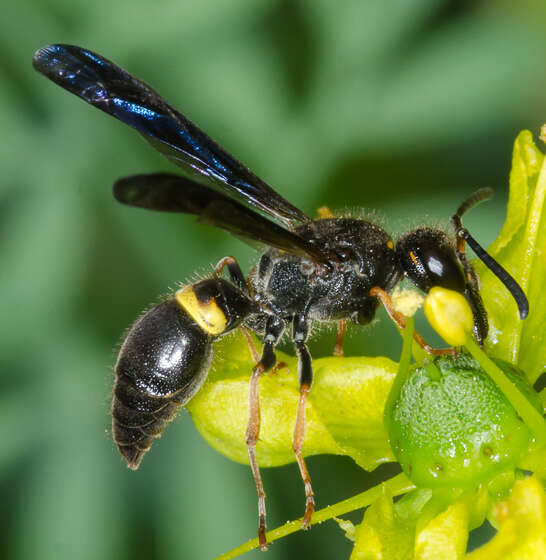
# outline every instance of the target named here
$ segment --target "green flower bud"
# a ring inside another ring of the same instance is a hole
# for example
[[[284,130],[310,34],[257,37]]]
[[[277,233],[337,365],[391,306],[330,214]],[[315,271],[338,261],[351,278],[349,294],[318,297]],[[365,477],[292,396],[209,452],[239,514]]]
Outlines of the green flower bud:
[[[462,487],[473,487],[503,471],[514,469],[530,442],[530,431],[500,390],[474,359],[461,353],[457,358],[441,357],[432,364],[413,368],[389,414],[389,435],[392,448],[405,473],[415,484],[427,487],[453,486]],[[496,361],[498,365],[536,407],[540,405],[524,376],[519,370],[504,362]]]

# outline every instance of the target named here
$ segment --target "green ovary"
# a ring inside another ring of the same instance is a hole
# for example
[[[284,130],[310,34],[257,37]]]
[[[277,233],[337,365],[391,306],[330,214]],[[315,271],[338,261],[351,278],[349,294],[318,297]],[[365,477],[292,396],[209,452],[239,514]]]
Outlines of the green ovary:
[[[529,430],[502,393],[474,360],[466,355],[460,355],[455,359],[448,357],[438,359],[434,364],[413,369],[390,413],[390,440],[393,451],[404,471],[414,483],[427,487],[455,486],[460,487],[473,487],[500,472],[515,468],[521,456],[528,446],[530,438]],[[496,362],[525,395],[532,395],[532,390],[524,380],[524,376],[511,365],[498,361]]]

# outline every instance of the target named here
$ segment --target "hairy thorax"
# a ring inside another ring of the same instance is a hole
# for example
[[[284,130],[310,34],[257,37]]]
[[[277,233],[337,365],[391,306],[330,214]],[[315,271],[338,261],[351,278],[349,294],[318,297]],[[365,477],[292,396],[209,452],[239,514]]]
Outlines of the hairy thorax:
[[[393,243],[389,235],[380,227],[367,221],[350,218],[325,218],[295,229],[298,234],[319,247],[333,257],[327,265],[313,263],[309,260],[274,249],[269,250],[263,254],[249,277],[249,288],[254,299],[289,321],[295,314],[304,313],[312,320],[330,321],[349,318],[358,323],[365,324],[372,320],[378,301],[368,295],[371,287],[378,286],[388,291],[397,282],[396,259]]]

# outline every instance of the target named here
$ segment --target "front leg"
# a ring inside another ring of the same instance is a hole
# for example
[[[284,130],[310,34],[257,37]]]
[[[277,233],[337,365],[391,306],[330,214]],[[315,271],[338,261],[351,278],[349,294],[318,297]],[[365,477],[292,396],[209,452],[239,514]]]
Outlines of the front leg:
[[[373,297],[377,297],[382,303],[391,319],[401,331],[406,327],[406,319],[405,315],[395,309],[391,298],[388,293],[381,288],[376,286],[371,289],[369,293]],[[413,335],[415,342],[428,353],[434,355],[445,355],[447,354],[455,356],[457,355],[457,351],[453,348],[441,349],[437,349],[428,344],[418,332],[414,330]]]
[[[249,385],[249,408],[248,423],[246,435],[246,442],[248,449],[249,459],[258,497],[258,504],[259,524],[258,533],[259,543],[262,550],[267,550],[266,531],[266,520],[265,493],[256,455],[255,447],[258,440],[260,427],[259,389],[258,385],[261,375],[275,365],[276,359],[274,349],[284,329],[284,321],[274,316],[269,316],[267,321],[261,358],[253,369]]]
[[[345,357],[343,347],[347,326],[347,319],[342,319],[337,322],[337,334],[336,341],[333,352],[333,355],[337,357]]]
[[[302,450],[305,437],[306,403],[312,384],[313,378],[312,359],[305,342],[308,336],[308,321],[305,314],[295,315],[293,322],[293,338],[298,358],[298,377],[300,388],[300,393],[293,439],[293,448],[305,488],[306,502],[305,512],[302,523],[302,528],[307,529],[311,522],[312,515],[315,509],[314,493],[312,488],[310,476],[304,459],[302,454]]]

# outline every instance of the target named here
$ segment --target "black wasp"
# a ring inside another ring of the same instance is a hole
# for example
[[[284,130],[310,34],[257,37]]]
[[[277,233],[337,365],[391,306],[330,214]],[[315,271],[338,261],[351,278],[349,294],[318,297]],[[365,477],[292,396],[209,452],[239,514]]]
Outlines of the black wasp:
[[[265,549],[265,496],[255,453],[260,423],[258,383],[261,374],[276,366],[274,348],[288,326],[297,355],[300,395],[292,444],[305,486],[306,504],[303,526],[308,527],[314,508],[314,495],[302,451],[304,441],[306,400],[313,381],[312,359],[305,343],[313,321],[338,322],[337,354],[341,354],[346,321],[364,325],[370,323],[381,301],[397,325],[403,326],[405,317],[393,309],[389,293],[404,275],[426,293],[435,285],[458,291],[466,297],[473,311],[475,339],[482,345],[488,333],[487,318],[478,289],[478,277],[465,255],[465,242],[509,289],[518,305],[521,319],[527,315],[528,303],[519,285],[484,251],[461,224],[461,215],[476,203],[492,195],[489,189],[478,190],[461,205],[452,219],[455,238],[440,230],[423,227],[403,235],[395,245],[387,232],[373,222],[347,217],[310,218],[283,198],[147,86],[105,58],[78,46],[50,45],[35,52],[34,67],[57,84],[139,131],[155,148],[197,180],[165,173],[129,176],[115,182],[114,195],[118,202],[147,209],[195,214],[205,223],[219,227],[248,241],[268,246],[246,280],[235,258],[227,256],[218,263],[213,276],[183,288],[138,319],[125,338],[115,368],[116,377],[112,407],[114,440],[130,468],[136,469],[149,448],[178,410],[192,398],[205,380],[211,364],[213,341],[236,328],[251,329],[263,338],[261,357],[249,344],[257,362],[250,379],[248,427],[246,437],[258,497],[260,545]],[[443,352],[431,348],[416,334],[417,341],[429,352]],[[220,278],[225,267],[231,280]]]

